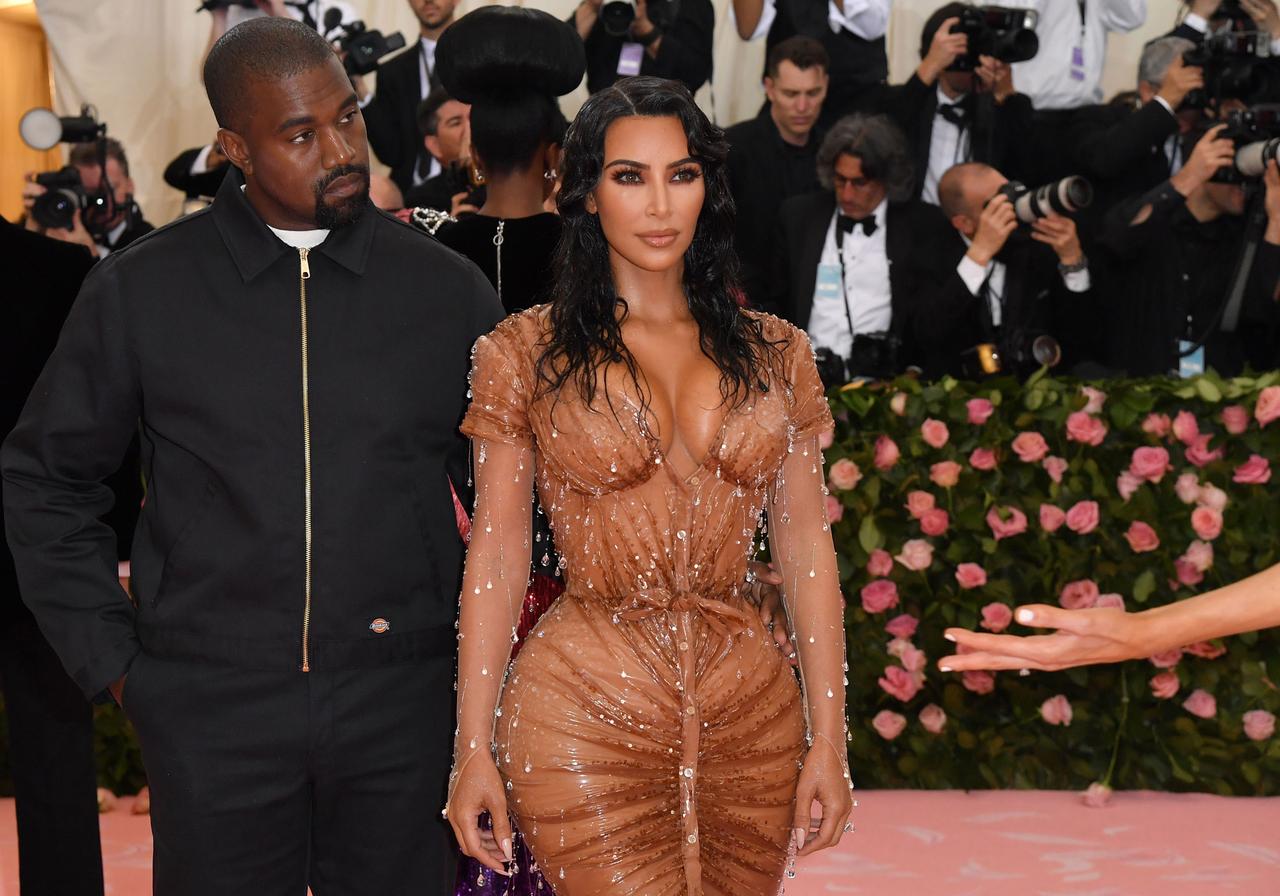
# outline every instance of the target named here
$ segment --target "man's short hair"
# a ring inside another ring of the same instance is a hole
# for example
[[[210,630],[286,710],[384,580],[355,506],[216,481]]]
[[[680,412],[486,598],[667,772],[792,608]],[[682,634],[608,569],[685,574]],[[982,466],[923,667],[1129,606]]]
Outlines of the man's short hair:
[[[948,2],[938,9],[927,18],[922,29],[919,55],[923,59],[928,53],[934,37],[944,21],[950,18],[959,17],[969,4],[958,2]]]
[[[212,47],[204,64],[203,73],[205,88],[219,126],[235,130],[251,105],[255,86],[264,82],[278,82],[329,63],[335,56],[333,49],[315,30],[297,21],[281,17],[258,17],[244,22],[227,31]]]
[[[432,88],[427,97],[419,103],[416,113],[416,122],[420,137],[434,136],[438,133],[440,109],[453,98],[443,86],[437,85]]]
[[[777,79],[782,61],[789,61],[799,70],[804,71],[817,66],[827,73],[830,69],[830,61],[828,53],[819,41],[802,35],[796,35],[780,42],[769,53],[766,66],[766,76],[772,79]]]
[[[948,169],[939,180],[938,189],[939,208],[948,219],[958,215],[968,215],[971,211],[967,202],[964,189],[964,181],[967,174],[975,174],[987,170],[992,170],[988,164],[977,162],[968,162],[955,165]]]
[[[825,189],[834,189],[834,169],[840,155],[849,155],[860,160],[864,177],[884,183],[889,199],[902,200],[909,198],[913,185],[912,165],[906,140],[903,134],[887,116],[856,113],[839,120],[826,135],[817,153],[817,174],[820,182]]]
[[[1140,58],[1137,75],[1139,83],[1146,82],[1158,87],[1161,85],[1169,68],[1174,60],[1196,46],[1192,41],[1179,37],[1167,36],[1149,42],[1144,48]]]
[[[97,166],[100,162],[98,141],[88,143],[78,143],[73,146],[69,154],[69,164],[78,167]],[[126,177],[129,176],[129,166],[126,154],[121,143],[113,138],[107,138],[106,143],[105,154],[108,159],[115,159],[120,166]]]

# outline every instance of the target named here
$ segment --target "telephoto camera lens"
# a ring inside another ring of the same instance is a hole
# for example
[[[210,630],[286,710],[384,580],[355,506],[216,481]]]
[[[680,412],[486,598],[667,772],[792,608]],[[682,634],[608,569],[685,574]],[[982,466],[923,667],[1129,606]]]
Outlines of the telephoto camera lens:
[[[1093,199],[1093,189],[1088,180],[1079,176],[1069,176],[1011,197],[1017,218],[1024,223],[1032,223],[1051,214],[1068,215],[1088,207]]]
[[[1248,178],[1257,178],[1263,175],[1268,164],[1280,158],[1280,137],[1267,140],[1252,142],[1238,149],[1235,156],[1235,167],[1240,174]]]
[[[625,36],[630,28],[635,18],[635,5],[634,0],[608,0],[601,6],[600,15],[602,27],[610,35],[616,37]]]

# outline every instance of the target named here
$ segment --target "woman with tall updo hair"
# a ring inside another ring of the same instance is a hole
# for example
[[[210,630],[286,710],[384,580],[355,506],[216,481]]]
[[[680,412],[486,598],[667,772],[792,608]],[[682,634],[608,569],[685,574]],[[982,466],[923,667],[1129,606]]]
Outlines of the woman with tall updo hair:
[[[820,437],[833,423],[805,334],[777,318],[739,308],[725,141],[681,84],[653,78],[628,78],[589,98],[565,136],[558,207],[564,223],[550,302],[508,317],[473,349],[472,400],[461,428],[472,440],[477,501],[460,606],[457,729],[446,815],[463,849],[496,875],[512,875],[518,896],[774,896],[795,858],[833,845],[850,829],[851,789],[845,744],[843,607],[826,506]],[[566,587],[510,661],[532,550],[530,514],[535,489],[554,530]],[[799,680],[753,606],[747,564],[762,546],[767,533],[798,655]],[[522,862],[512,851],[517,830],[533,855]],[[528,882],[533,862],[545,877],[544,890]]]
[[[560,218],[544,208],[556,185],[558,160],[567,124],[556,99],[574,90],[582,80],[585,66],[583,46],[572,27],[541,11],[519,7],[485,6],[462,17],[443,34],[437,48],[437,73],[445,89],[457,100],[470,104],[471,159],[473,180],[486,186],[486,199],[478,213],[444,223],[434,234],[445,244],[476,263],[494,286],[507,312],[524,310],[549,294],[552,259],[561,228]]]

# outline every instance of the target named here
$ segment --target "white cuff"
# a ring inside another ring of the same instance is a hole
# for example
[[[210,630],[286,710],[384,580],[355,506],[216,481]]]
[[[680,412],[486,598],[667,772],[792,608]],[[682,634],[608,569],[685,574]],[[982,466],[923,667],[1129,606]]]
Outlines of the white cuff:
[[[1183,20],[1184,25],[1202,34],[1206,33],[1208,29],[1208,21],[1200,15],[1193,13],[1188,13]]]
[[[208,167],[208,158],[213,148],[212,143],[203,147],[200,152],[191,164],[189,174],[193,176],[206,173],[210,170]]]
[[[966,254],[958,264],[956,271],[972,295],[978,295],[995,262],[990,262],[985,267],[980,265]]]
[[[1091,287],[1091,280],[1089,270],[1087,267],[1081,270],[1068,273],[1062,275],[1064,283],[1068,291],[1074,293],[1083,293],[1089,291]]]
[[[1275,57],[1280,54],[1280,37],[1276,37],[1272,39],[1270,46],[1271,56]]]
[[[357,97],[358,108],[362,110],[366,108],[371,103],[375,97],[375,91],[370,91],[363,100]]]

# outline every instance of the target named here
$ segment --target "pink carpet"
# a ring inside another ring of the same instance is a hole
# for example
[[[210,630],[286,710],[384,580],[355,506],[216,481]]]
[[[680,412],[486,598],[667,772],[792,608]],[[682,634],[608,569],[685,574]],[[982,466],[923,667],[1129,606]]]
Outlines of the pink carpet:
[[[1116,794],[1108,809],[1088,809],[1072,794],[1048,792],[950,792],[878,791],[859,793],[858,830],[837,849],[800,861],[797,878],[787,884],[786,895],[861,894],[868,896],[1180,896],[1229,894],[1280,895],[1280,799],[1240,799],[1141,792]],[[108,894],[114,896],[149,895],[150,837],[148,819],[128,814],[128,801],[101,819]],[[16,846],[12,800],[0,801],[0,896],[18,896]]]

